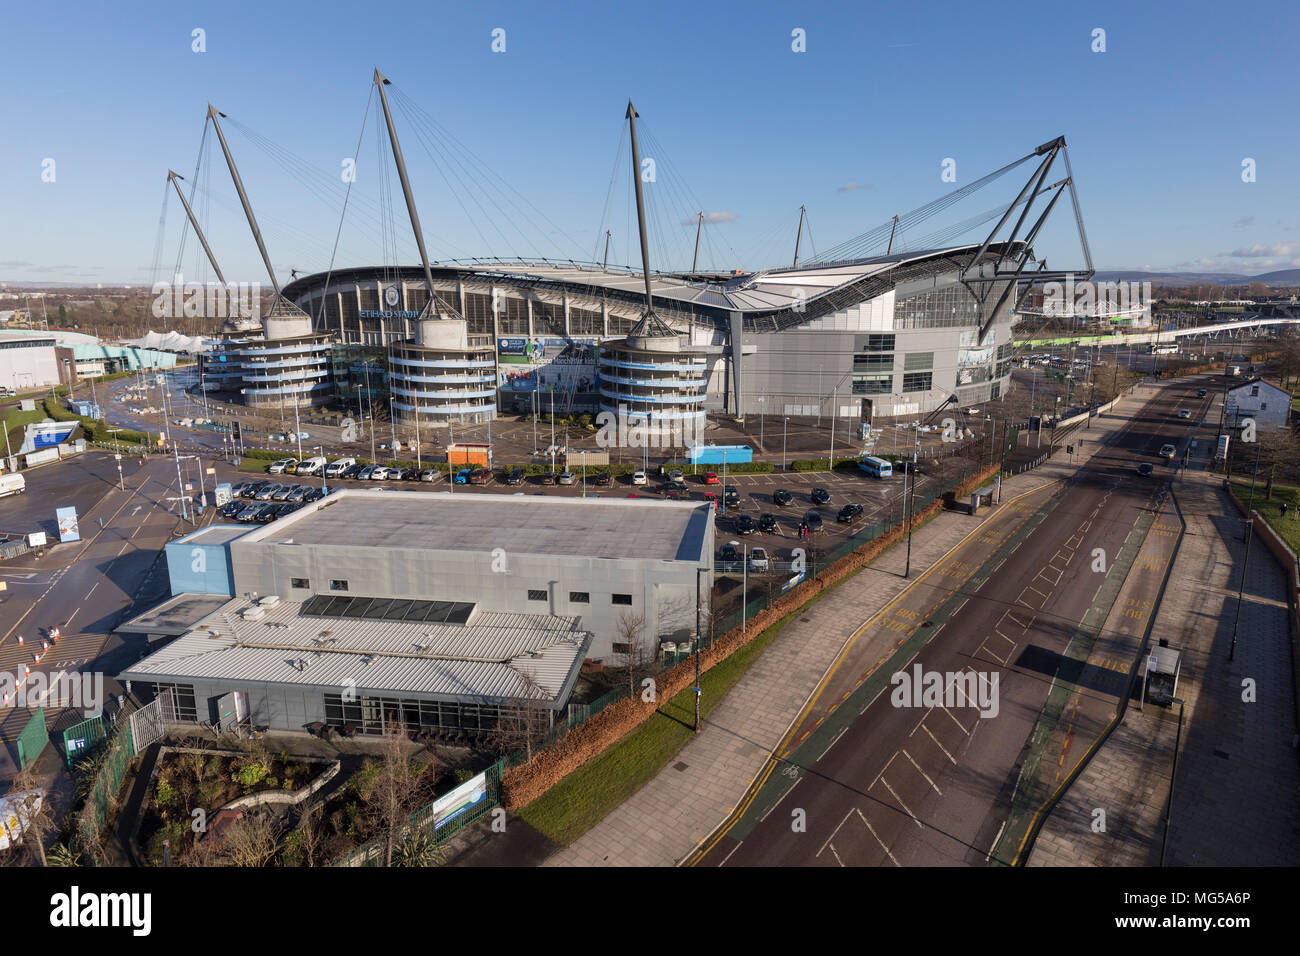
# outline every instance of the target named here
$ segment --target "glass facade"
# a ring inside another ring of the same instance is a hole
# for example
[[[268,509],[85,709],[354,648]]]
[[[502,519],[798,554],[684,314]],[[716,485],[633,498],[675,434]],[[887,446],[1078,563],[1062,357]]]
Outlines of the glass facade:
[[[928,329],[976,326],[980,325],[980,307],[974,297],[962,285],[952,285],[945,288],[896,299],[894,311],[894,325],[900,329]]]

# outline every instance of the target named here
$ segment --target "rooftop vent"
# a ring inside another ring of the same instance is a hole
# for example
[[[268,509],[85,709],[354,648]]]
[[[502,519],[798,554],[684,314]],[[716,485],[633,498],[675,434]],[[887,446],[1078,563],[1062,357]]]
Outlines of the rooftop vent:
[[[266,614],[266,610],[259,606],[253,606],[242,611],[241,618],[247,621],[254,621],[263,618]]]
[[[272,608],[277,606],[281,600],[280,596],[276,595],[268,595],[261,598],[258,603],[260,607],[267,608]]]

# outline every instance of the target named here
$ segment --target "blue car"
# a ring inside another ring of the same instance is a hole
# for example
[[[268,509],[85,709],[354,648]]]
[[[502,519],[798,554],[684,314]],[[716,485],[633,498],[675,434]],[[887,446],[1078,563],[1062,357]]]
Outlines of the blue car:
[[[468,484],[470,477],[474,470],[468,467],[457,472],[454,477],[454,482],[460,484]]]

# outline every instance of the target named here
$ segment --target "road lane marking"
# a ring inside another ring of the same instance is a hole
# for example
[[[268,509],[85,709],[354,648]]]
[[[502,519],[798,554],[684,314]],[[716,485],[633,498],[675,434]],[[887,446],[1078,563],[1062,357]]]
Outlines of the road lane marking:
[[[948,758],[954,765],[958,765],[955,759],[937,738],[929,729],[922,724],[922,728],[930,737],[939,748]]]
[[[907,751],[903,750],[902,753],[912,764],[921,775],[940,796],[942,796],[942,792],[933,781],[908,753]]]
[[[897,793],[883,776],[879,779],[910,818],[915,822],[918,827],[924,829],[924,825],[912,812],[901,799]]]

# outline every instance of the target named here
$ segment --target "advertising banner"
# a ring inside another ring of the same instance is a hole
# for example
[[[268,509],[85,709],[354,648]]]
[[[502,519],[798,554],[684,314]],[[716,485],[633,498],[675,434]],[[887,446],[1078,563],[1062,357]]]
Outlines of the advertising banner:
[[[61,542],[80,541],[79,526],[76,508],[71,506],[56,509],[56,519]]]
[[[487,799],[486,777],[485,773],[480,774],[438,799],[433,805],[433,824],[436,831],[476,805]]]

